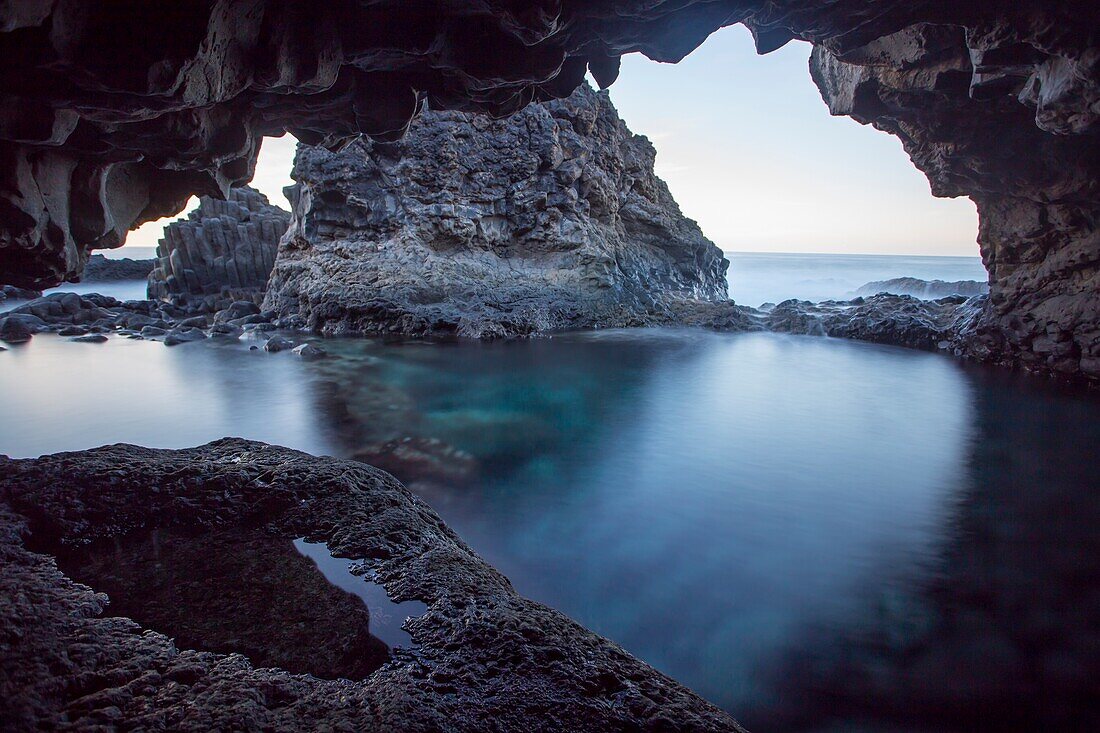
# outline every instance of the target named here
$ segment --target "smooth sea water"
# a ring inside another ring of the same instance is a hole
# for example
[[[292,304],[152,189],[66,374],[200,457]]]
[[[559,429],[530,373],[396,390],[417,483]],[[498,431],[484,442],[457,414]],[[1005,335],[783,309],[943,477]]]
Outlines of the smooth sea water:
[[[208,341],[172,347],[115,337],[102,344],[83,344],[45,333],[0,355],[0,454],[30,456],[121,441],[184,448],[230,434],[380,464],[422,495],[477,552],[507,575],[521,593],[563,611],[718,704],[756,731],[1095,730],[1100,673],[1100,503],[1095,454],[1100,440],[1100,400],[1039,382],[961,364],[945,356],[843,340],[773,334],[720,334],[688,330],[635,330],[582,333],[514,343],[324,341],[331,359],[308,363],[291,354],[248,350],[263,341]],[[355,583],[344,567],[303,546],[331,583]]]

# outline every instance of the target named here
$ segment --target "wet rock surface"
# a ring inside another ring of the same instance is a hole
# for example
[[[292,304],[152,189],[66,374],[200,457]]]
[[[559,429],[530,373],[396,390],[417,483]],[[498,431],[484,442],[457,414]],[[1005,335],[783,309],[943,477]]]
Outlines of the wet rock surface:
[[[985,299],[984,295],[969,299],[956,296],[929,301],[906,295],[882,294],[848,301],[825,301],[818,303],[794,300],[783,301],[766,312],[765,320],[768,330],[799,334],[840,337],[926,350],[950,350],[961,354],[961,344],[968,336],[973,319],[981,315]]]
[[[148,294],[150,298],[170,301],[178,305],[197,305],[213,311],[222,303],[246,299],[260,300],[272,269],[279,240],[287,228],[289,214],[279,207],[271,205],[263,194],[249,187],[231,190],[228,199],[223,201],[206,196],[200,198],[198,206],[188,216],[166,226],[163,238],[158,242],[156,266],[148,274]]]
[[[294,220],[279,253],[264,306],[309,329],[329,334],[365,333],[450,334],[477,338],[522,336],[578,328],[635,326],[674,322],[673,307],[678,300],[725,300],[727,260],[695,223],[683,216],[665,185],[654,173],[655,150],[646,138],[630,133],[606,95],[582,86],[568,99],[533,105],[502,121],[454,112],[426,112],[397,144],[359,142],[339,154],[300,146],[293,173]]]
[[[165,345],[173,346],[214,337],[222,339],[240,339],[247,333],[259,333],[275,330],[278,326],[274,312],[261,310],[253,301],[234,301],[227,304],[223,298],[214,302],[225,306],[220,311],[206,312],[208,301],[185,307],[157,300],[125,301],[98,294],[52,293],[0,314],[0,339],[12,343],[25,343],[38,333],[56,333],[62,336],[88,337],[73,340],[101,342],[107,340],[104,334],[163,341]],[[303,358],[309,360],[325,357],[324,349],[292,336],[272,335],[266,341],[271,344],[266,350],[270,352],[292,349]]]
[[[110,615],[131,618],[147,628],[156,629],[173,638],[178,647],[205,651],[245,654],[255,667],[279,667],[295,674],[310,674],[324,679],[365,677],[390,659],[390,649],[371,633],[370,610],[356,597],[333,587],[316,572],[313,562],[296,552],[292,542],[261,530],[235,527],[220,531],[154,530],[83,547],[63,550],[58,557],[62,571],[75,580],[108,595]]]
[[[0,459],[0,589],[10,602],[0,605],[0,694],[12,703],[0,712],[7,730],[63,727],[76,730],[153,726],[177,730],[330,728],[338,730],[740,730],[732,720],[676,683],[558,613],[518,596],[505,578],[478,558],[430,509],[387,474],[362,464],[323,458],[244,440],[227,439],[192,449],[170,452],[123,445],[27,460]],[[272,668],[257,668],[244,655],[198,651],[174,644],[158,630],[110,614],[107,597],[66,577],[49,554],[92,558],[117,539],[158,530],[198,535],[240,527],[240,537],[323,540],[338,556],[361,559],[395,601],[422,600],[429,610],[407,626],[417,649],[400,653],[362,680],[325,680]]]

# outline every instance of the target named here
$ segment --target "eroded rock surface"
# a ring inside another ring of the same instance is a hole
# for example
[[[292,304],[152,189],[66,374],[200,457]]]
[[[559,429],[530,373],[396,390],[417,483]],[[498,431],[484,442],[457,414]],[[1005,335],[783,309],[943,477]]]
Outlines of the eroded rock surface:
[[[797,38],[816,44],[811,71],[831,109],[898,135],[939,196],[970,195],[979,205],[982,253],[992,278],[989,306],[967,350],[970,356],[1045,371],[1100,377],[1100,334],[1097,303],[1098,125],[1100,118],[1100,6],[1091,0],[958,3],[863,0],[753,0],[735,3],[704,0],[490,1],[477,3],[333,2],[258,0],[254,2],[62,3],[35,0],[0,7],[0,47],[7,69],[0,87],[0,281],[41,288],[78,275],[91,249],[119,246],[129,227],[180,211],[190,194],[222,194],[251,178],[261,138],[288,130],[307,143],[335,150],[361,133],[389,141],[401,135],[426,101],[432,108],[512,114],[532,101],[567,96],[589,71],[602,86],[616,79],[620,54],[639,51],[661,61],[678,61],[718,27],[744,21],[765,53]]]
[[[665,185],[654,173],[655,150],[646,138],[630,133],[606,95],[583,85],[568,99],[532,105],[501,122],[458,112],[426,112],[397,144],[360,142],[339,153],[301,146],[293,170],[294,221],[280,249],[265,305],[285,318],[296,317],[302,326],[329,334],[393,332],[412,334],[453,333],[474,338],[522,335],[575,328],[632,326],[673,321],[672,303],[682,300],[725,300],[727,260],[692,220],[683,216]]]
[[[927,174],[935,196],[969,196],[976,202],[980,218],[979,245],[989,276],[990,294],[980,318],[972,320],[962,342],[965,355],[997,363],[1100,380],[1100,181],[1100,109],[1095,104],[1100,58],[1096,35],[1100,30],[1096,5],[1076,18],[1064,15],[1075,3],[1058,3],[1032,15],[1029,4],[1018,6],[1011,19],[987,19],[967,28],[927,23],[914,25],[855,48],[834,48],[827,43],[814,49],[810,70],[833,114],[845,114],[898,136],[916,166]]]
[[[170,451],[120,445],[29,460],[0,459],[0,643],[0,723],[5,730],[134,728],[149,727],[177,730],[351,730],[740,731],[725,714],[617,647],[550,609],[518,596],[507,580],[478,557],[431,510],[389,475],[360,463],[313,457],[296,451],[235,439],[226,439],[193,449]],[[417,649],[401,653],[362,680],[328,680],[253,665],[245,656],[178,648],[166,635],[110,613],[107,597],[64,576],[50,554],[93,553],[122,537],[157,529],[197,533],[247,526],[241,537],[265,536],[324,541],[337,556],[361,559],[395,601],[421,600],[429,609],[407,626]]]
[[[242,299],[260,300],[273,266],[279,240],[287,229],[289,213],[271,204],[265,196],[249,186],[231,190],[228,200],[218,200],[205,195],[187,218],[182,218],[165,227],[164,236],[158,243],[156,266],[149,275],[149,298],[169,300],[182,305],[204,303],[213,311],[219,305]]]

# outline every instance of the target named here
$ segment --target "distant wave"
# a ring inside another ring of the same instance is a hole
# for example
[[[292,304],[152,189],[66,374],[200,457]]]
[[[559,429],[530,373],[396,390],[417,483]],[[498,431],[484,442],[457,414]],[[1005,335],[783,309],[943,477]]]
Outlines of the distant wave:
[[[937,280],[926,280],[909,277],[901,277],[887,280],[870,282],[860,287],[854,292],[854,296],[869,296],[884,292],[899,295],[909,295],[923,299],[935,299],[955,295],[970,297],[987,293],[988,287],[987,283],[971,280],[949,281]]]

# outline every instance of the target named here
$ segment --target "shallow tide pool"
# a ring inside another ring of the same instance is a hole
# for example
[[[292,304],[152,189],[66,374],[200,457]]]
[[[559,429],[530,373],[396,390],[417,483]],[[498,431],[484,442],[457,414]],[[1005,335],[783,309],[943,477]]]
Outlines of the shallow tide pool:
[[[181,448],[231,434],[369,462],[391,471],[427,500],[470,545],[508,576],[521,593],[561,610],[730,711],[752,730],[1008,730],[1031,726],[1068,731],[1095,719],[1100,660],[1100,496],[1095,463],[1100,431],[1098,400],[914,351],[824,338],[668,330],[588,332],[516,343],[441,343],[329,340],[330,359],[308,363],[291,354],[248,350],[263,341],[203,342],[172,347],[113,336],[106,344],[83,344],[46,334],[0,354],[0,453],[22,457],[122,441]]]

